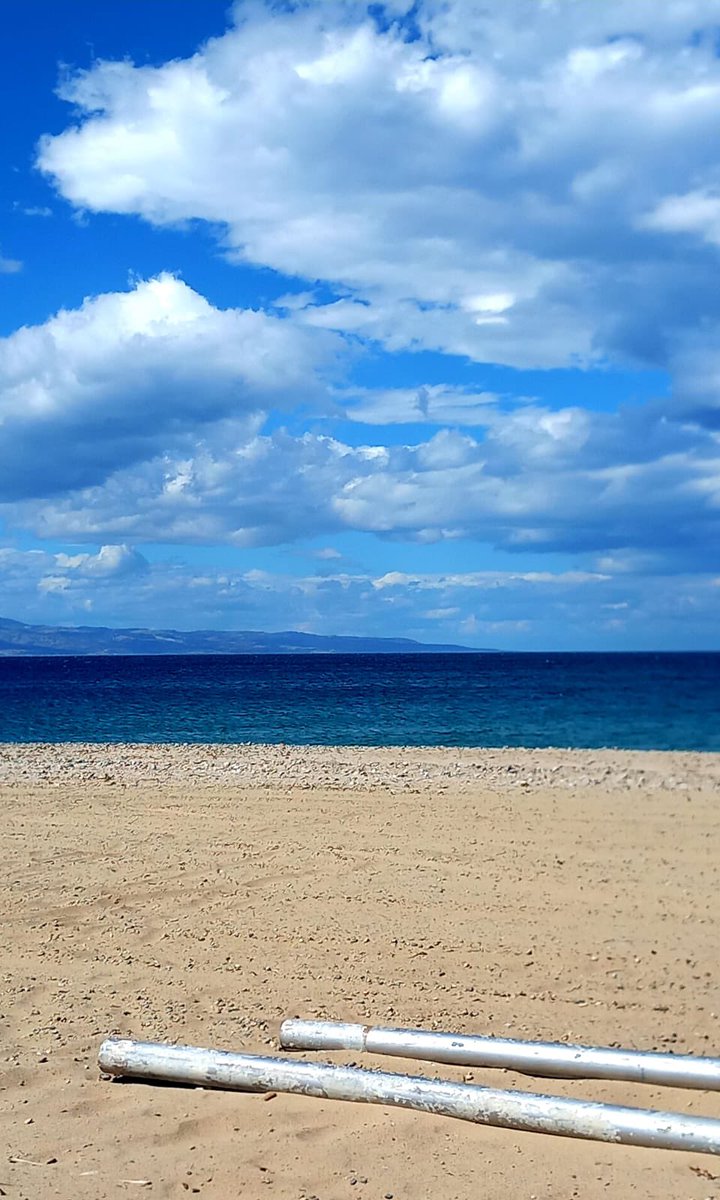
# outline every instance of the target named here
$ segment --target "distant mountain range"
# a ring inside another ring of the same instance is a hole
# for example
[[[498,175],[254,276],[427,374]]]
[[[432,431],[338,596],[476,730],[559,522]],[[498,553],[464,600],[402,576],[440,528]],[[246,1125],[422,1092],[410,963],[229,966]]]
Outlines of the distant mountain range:
[[[353,636],[325,636],[292,631],[273,633],[253,631],[192,631],[156,630],[137,628],[120,629],[86,626],[71,628],[27,624],[13,620],[0,618],[0,656],[67,655],[266,654],[399,653],[410,654],[433,653],[486,653],[490,651],[449,644],[428,644],[402,638],[380,638]]]

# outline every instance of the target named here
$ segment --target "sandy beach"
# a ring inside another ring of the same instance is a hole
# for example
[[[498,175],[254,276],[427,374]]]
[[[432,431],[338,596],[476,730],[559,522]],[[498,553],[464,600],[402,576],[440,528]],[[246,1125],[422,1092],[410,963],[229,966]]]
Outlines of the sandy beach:
[[[617,1197],[701,1199],[720,1196],[720,1158],[512,1133],[410,1112],[279,1095],[275,1098],[104,1081],[95,1064],[100,1041],[110,1033],[268,1053],[283,1016],[311,1016],[701,1054],[719,1054],[720,755],[624,752],[183,746],[0,746],[3,943],[0,990],[0,1194],[14,1200],[77,1200],[138,1195],[336,1200]],[[616,1083],[543,1081],[512,1074],[370,1059],[368,1065],[514,1088],[720,1117],[720,1095]]]

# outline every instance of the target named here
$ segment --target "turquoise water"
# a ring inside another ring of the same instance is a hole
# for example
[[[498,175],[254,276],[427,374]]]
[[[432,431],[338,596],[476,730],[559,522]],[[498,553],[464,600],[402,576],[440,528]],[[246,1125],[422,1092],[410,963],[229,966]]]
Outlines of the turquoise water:
[[[676,654],[501,654],[471,655],[342,655],[83,658],[0,658],[0,740],[12,742],[279,742],[299,744],[616,747],[620,748],[720,750],[720,653]]]

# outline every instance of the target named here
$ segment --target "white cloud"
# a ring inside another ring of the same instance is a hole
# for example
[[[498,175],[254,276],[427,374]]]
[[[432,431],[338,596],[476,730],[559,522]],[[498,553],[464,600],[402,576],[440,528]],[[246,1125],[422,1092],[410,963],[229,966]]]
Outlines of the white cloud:
[[[299,320],[381,341],[388,348],[428,348],[521,367],[632,359],[663,367],[704,304],[720,319],[714,267],[653,242],[646,223],[689,222],[714,240],[717,163],[715,140],[720,74],[714,43],[717,14],[707,0],[556,1],[516,0],[480,7],[472,0],[420,1],[407,25],[404,5],[390,7],[398,22],[379,30],[362,4],[327,1],[282,12],[260,5],[236,7],[236,26],[188,59],[154,67],[102,62],[64,84],[64,93],[80,113],[78,123],[40,144],[40,165],[72,203],[88,210],[135,213],[160,226],[199,218],[221,228],[228,255],[336,287],[337,301],[319,304],[311,291],[298,303]]]
[[[39,592],[46,594],[61,594],[68,591],[71,585],[70,579],[65,576],[51,575],[46,575],[39,580],[37,586]]]
[[[20,272],[23,268],[23,263],[19,260],[7,257],[0,254],[0,274],[15,274]]]
[[[226,423],[195,444],[186,458],[162,454],[138,466],[115,472],[105,483],[73,491],[48,503],[32,502],[11,508],[14,520],[29,521],[42,537],[90,541],[122,539],[202,544],[223,542],[243,546],[266,545],[295,540],[316,530],[323,532],[341,527],[342,523],[330,508],[336,488],[358,471],[372,470],[373,458],[361,449],[356,451],[332,439],[308,434],[297,439],[281,431],[271,436],[248,437],[244,431]]]
[[[320,633],[358,633],[416,637],[422,640],[525,646],[588,645],[609,633],[609,614],[620,614],[630,642],[645,637],[649,625],[664,629],[669,639],[683,639],[687,614],[691,611],[702,629],[711,630],[718,617],[719,592],[714,577],[614,578],[590,572],[473,572],[453,574],[414,574],[403,571],[381,577],[363,571],[300,576],[205,565],[201,570],[181,561],[148,563],[127,573],[62,566],[62,555],[0,549],[0,603],[4,614],[34,623],[85,624],[90,611],[96,624],[185,628],[301,628]],[[82,557],[89,563],[105,559],[127,560],[133,548],[110,546]],[[148,613],[162,613],[162,618],[148,620]],[[431,595],[435,606],[426,608]]]
[[[418,423],[482,426],[491,424],[502,399],[497,394],[441,385],[425,385],[414,388],[358,389],[338,393],[337,398],[347,418],[360,423],[382,425]]]
[[[517,587],[523,584],[560,586],[605,583],[610,579],[610,575],[597,572],[576,571],[552,572],[516,572],[485,571],[448,574],[433,573],[421,574],[410,574],[402,572],[389,572],[370,581],[374,589],[381,590],[392,588],[447,591],[461,589],[484,590],[505,587]],[[433,615],[445,614],[446,610],[434,610]]]
[[[702,190],[696,190],[681,195],[667,196],[657,205],[653,211],[640,219],[639,223],[640,227],[671,233],[684,233],[695,234],[713,245],[720,246],[720,194]]]
[[[50,207],[43,205],[34,205],[26,206],[17,201],[13,202],[13,208],[26,216],[44,218],[48,218],[53,215],[53,211]]]
[[[62,311],[41,326],[22,328],[0,342],[0,497],[5,500],[54,493],[100,482],[118,469],[185,445],[192,452],[203,429],[228,420],[247,437],[267,408],[289,408],[319,391],[318,371],[332,359],[333,345],[288,321],[250,310],[219,310],[177,278],[164,274],[124,292],[89,298],[78,311]]]
[[[61,596],[67,599],[73,609],[79,607],[89,610],[94,606],[94,598],[84,594],[85,590],[95,584],[107,589],[108,584],[113,585],[115,580],[123,580],[126,586],[130,578],[143,575],[150,570],[147,560],[135,549],[126,545],[102,545],[96,554],[88,553],[69,554],[65,553],[47,554],[30,552],[24,556],[20,553],[13,557],[12,552],[0,552],[0,579],[4,567],[11,563],[15,565],[23,564],[30,575],[44,566],[49,571],[40,575],[36,585],[38,593],[44,596]]]
[[[136,550],[124,544],[122,545],[103,545],[96,554],[82,553],[71,555],[61,553],[55,554],[55,560],[59,568],[69,572],[77,572],[81,575],[91,578],[97,576],[118,578],[145,572],[148,568],[148,561]]]
[[[572,408],[554,413],[528,405],[512,414],[495,414],[481,438],[445,429],[417,445],[351,446],[338,439],[309,432],[298,436],[283,430],[249,436],[242,426],[227,421],[206,428],[185,452],[157,454],[137,464],[112,471],[104,481],[44,500],[40,498],[4,506],[5,520],[31,528],[38,536],[83,542],[165,542],[254,546],[287,543],[307,537],[331,538],[344,528],[427,544],[442,540],[471,538],[511,550],[555,551],[593,556],[624,571],[698,560],[703,571],[716,561],[720,537],[720,445],[713,433],[642,408],[614,414],[586,414]]]

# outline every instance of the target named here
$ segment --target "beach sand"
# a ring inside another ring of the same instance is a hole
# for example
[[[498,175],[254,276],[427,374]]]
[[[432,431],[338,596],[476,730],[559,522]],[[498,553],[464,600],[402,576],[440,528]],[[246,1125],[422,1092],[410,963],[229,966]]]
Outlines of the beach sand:
[[[719,1053],[720,755],[601,752],[233,747],[63,746],[0,746],[2,960],[0,964],[0,1193],[14,1200],[84,1200],[127,1195],[284,1198],[320,1200],[651,1197],[720,1197],[720,1158],[506,1132],[406,1111],[280,1095],[272,1097],[103,1081],[95,1063],[100,1042],[109,1033],[268,1053],[283,1016],[299,1015],[703,1054]],[[720,1117],[720,1095],[613,1083],[540,1081],[510,1073],[474,1070],[478,1083]],[[462,1080],[464,1070],[376,1058],[371,1065]]]

